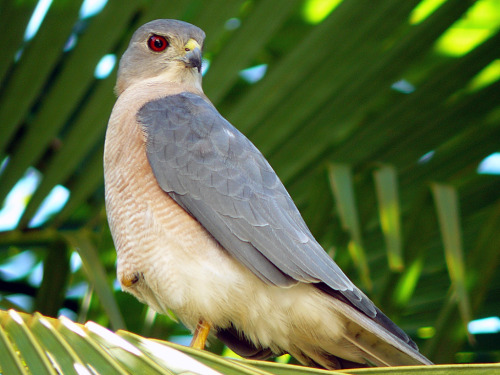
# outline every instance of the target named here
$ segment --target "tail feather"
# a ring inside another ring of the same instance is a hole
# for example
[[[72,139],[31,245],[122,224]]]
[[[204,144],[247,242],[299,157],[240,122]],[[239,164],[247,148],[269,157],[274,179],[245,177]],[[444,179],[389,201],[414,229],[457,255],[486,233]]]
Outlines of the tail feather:
[[[368,316],[352,305],[322,292],[306,294],[305,302],[310,302],[306,305],[293,304],[287,312],[288,319],[281,322],[288,325],[274,331],[274,335],[264,336],[263,342],[259,337],[256,329],[246,332],[233,323],[228,327],[217,329],[217,336],[228,346],[243,357],[255,359],[262,359],[288,352],[303,364],[331,369],[376,366],[432,365],[430,361],[418,352],[416,344],[391,321],[377,309],[377,316],[373,317]],[[266,326],[266,330],[275,329],[271,326]],[[253,326],[246,324],[247,329]]]
[[[372,363],[377,366],[394,366],[417,365],[430,365],[433,363],[420,353],[413,342],[406,342],[385,329],[362,313],[339,301],[333,301],[337,312],[341,313],[346,319],[344,334],[344,338],[351,344],[358,348],[367,362]]]

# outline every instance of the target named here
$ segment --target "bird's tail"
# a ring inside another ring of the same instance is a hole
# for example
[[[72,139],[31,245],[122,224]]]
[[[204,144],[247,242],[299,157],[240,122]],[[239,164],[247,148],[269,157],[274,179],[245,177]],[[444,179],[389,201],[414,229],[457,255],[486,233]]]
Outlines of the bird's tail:
[[[288,331],[289,335],[286,339],[274,341],[272,348],[260,345],[258,341],[254,342],[247,337],[245,332],[232,325],[223,329],[217,329],[217,337],[234,351],[244,357],[254,359],[264,359],[287,352],[305,365],[330,369],[376,366],[432,365],[430,361],[418,351],[416,344],[378,309],[375,318],[370,317],[344,301],[322,293],[315,294],[318,299],[312,310],[299,306],[290,314],[294,317]]]
[[[332,300],[334,313],[344,322],[341,341],[338,337],[330,342],[323,342],[320,347],[304,346],[298,345],[296,353],[290,353],[302,362],[310,365],[314,365],[332,369],[339,368],[345,368],[375,366],[385,367],[390,366],[432,365],[432,362],[419,352],[417,347],[412,341],[406,342],[390,332],[382,326],[354,308],[338,300]],[[342,358],[339,352],[339,347],[342,352],[349,353],[349,359]],[[352,357],[357,357],[354,361]]]

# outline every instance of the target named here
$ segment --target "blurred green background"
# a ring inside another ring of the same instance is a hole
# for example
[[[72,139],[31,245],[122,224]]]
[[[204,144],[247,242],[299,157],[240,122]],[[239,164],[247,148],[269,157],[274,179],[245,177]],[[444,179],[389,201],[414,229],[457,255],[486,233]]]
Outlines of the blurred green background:
[[[205,29],[204,90],[223,115],[256,144],[282,179],[315,236],[346,273],[379,307],[414,338],[423,353],[436,363],[490,362],[500,359],[500,0],[256,0],[234,1],[4,0],[0,1],[0,203],[0,308],[65,316],[77,322],[94,321],[114,329],[124,328],[142,335],[184,343],[189,341],[189,332],[166,316],[159,316],[130,296],[121,292],[115,279],[115,253],[104,211],[102,156],[106,124],[115,99],[113,92],[117,63],[136,27],[156,18],[177,18]],[[231,355],[215,340],[209,350]]]

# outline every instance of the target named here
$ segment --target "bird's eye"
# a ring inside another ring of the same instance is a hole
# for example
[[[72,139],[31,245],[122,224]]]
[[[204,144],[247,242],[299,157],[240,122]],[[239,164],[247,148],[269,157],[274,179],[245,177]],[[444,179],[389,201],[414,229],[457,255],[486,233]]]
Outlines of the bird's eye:
[[[166,38],[162,36],[158,35],[152,35],[148,40],[147,44],[150,49],[155,52],[159,52],[163,51],[167,48],[169,44]]]

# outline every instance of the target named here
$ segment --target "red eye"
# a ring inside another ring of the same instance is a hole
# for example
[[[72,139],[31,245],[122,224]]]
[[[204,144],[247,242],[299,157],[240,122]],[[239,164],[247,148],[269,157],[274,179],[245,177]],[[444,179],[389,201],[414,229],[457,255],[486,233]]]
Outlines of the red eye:
[[[168,47],[168,42],[165,37],[158,35],[152,35],[148,40],[147,45],[148,43],[148,46],[151,50],[156,52],[160,52],[164,50]]]

